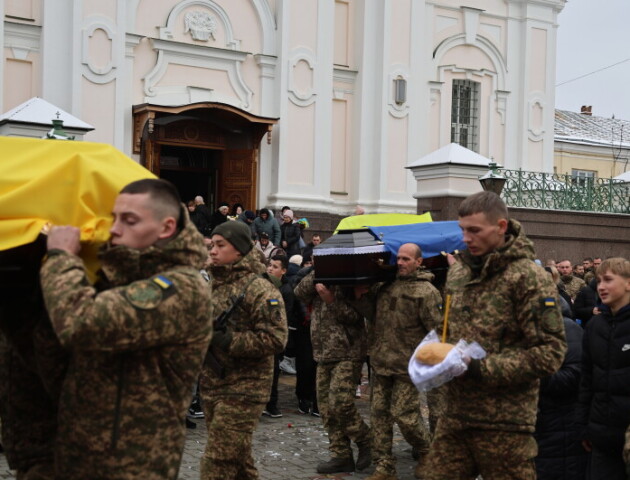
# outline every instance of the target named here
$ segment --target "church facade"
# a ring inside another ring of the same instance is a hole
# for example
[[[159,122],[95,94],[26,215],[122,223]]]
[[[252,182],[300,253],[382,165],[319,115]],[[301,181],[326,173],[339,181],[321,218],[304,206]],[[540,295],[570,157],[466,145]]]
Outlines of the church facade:
[[[94,127],[83,139],[114,145],[163,178],[174,181],[185,199],[201,194],[212,207],[220,202],[241,203],[249,209],[290,205],[297,210],[347,214],[359,203],[369,212],[416,212],[416,183],[406,165],[450,143],[457,143],[508,168],[553,172],[554,157],[554,90],[557,17],[566,0],[141,0],[54,0],[0,0],[4,20],[0,37],[3,47],[1,112],[5,112],[37,95]]]

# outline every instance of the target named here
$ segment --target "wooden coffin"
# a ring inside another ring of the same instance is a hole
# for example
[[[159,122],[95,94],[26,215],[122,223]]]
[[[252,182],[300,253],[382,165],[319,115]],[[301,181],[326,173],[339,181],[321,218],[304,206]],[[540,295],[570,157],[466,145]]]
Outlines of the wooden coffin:
[[[391,254],[377,237],[368,230],[342,230],[314,248],[313,253],[315,276],[315,281],[329,285],[335,284],[342,285],[353,285],[371,283],[389,280],[395,277],[396,267],[389,264]]]

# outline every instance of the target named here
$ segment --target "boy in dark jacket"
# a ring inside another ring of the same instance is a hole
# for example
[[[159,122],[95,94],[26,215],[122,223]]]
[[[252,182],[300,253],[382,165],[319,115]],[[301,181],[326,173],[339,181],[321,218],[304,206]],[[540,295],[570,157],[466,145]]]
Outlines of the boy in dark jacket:
[[[591,480],[626,480],[626,468],[622,455],[625,431],[630,423],[630,261],[619,257],[605,260],[596,270],[598,282],[597,290],[602,302],[601,313],[591,319],[585,331],[583,345],[582,370],[582,381],[580,387],[580,412],[579,420],[585,427],[582,443],[585,449],[591,453],[591,458],[587,477]]]

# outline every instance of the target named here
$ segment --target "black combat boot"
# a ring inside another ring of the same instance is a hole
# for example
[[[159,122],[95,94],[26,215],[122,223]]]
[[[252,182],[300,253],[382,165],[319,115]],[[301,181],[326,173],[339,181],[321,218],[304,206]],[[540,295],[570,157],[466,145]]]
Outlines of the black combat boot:
[[[358,444],[358,454],[356,462],[356,469],[360,471],[365,469],[369,467],[372,463],[371,456],[371,450],[369,440],[361,444]]]
[[[317,466],[317,473],[329,473],[350,472],[354,472],[355,468],[355,464],[352,457],[348,458],[342,458],[333,457],[330,461],[319,463]]]

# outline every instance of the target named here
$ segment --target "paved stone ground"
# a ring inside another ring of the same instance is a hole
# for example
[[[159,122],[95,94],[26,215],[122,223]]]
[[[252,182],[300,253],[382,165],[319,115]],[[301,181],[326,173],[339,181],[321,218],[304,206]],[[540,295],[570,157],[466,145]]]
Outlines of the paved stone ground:
[[[299,415],[297,409],[297,401],[294,393],[295,377],[281,374],[279,388],[279,407],[283,414],[283,418],[273,419],[263,416],[254,437],[254,455],[261,480],[321,480],[328,479],[345,480],[349,478],[366,479],[373,471],[373,466],[365,471],[348,474],[326,475],[316,474],[315,467],[318,462],[328,460],[327,437],[320,418],[307,415]],[[196,420],[197,428],[188,431],[179,479],[186,480],[199,480],[199,465],[206,443],[206,428],[203,420]],[[398,476],[400,480],[412,480],[415,463],[412,459],[410,446],[405,442],[397,428],[395,427],[394,452],[398,459]],[[363,396],[355,401],[364,419],[369,420],[369,385],[365,384],[362,387]],[[9,469],[4,456],[0,454],[0,480],[12,480],[16,477]]]

